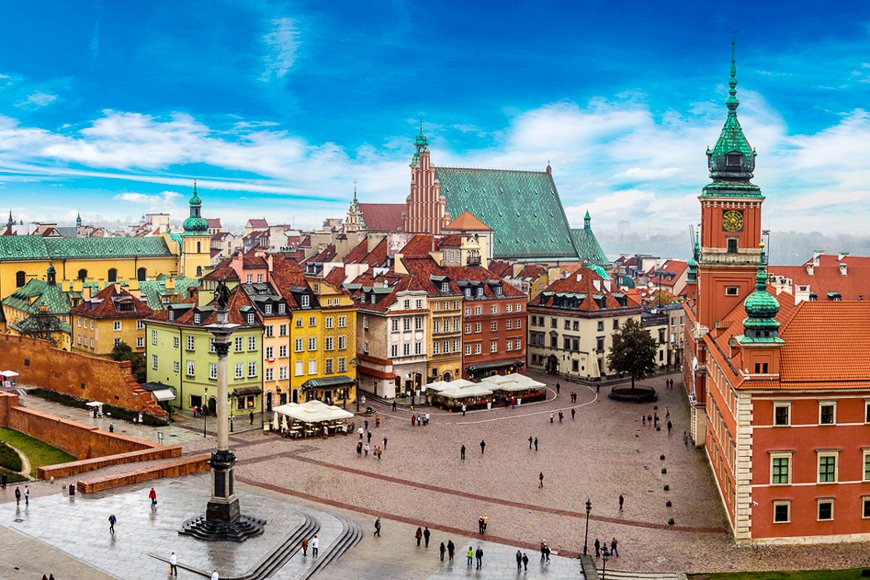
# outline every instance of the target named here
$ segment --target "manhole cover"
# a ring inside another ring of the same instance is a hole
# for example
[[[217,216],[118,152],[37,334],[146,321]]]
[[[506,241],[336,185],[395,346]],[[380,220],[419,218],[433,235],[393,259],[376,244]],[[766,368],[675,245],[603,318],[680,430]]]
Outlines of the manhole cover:
[[[175,434],[170,434],[170,437],[177,437],[177,435]]]
[[[21,518],[16,518],[15,517],[14,522],[19,523],[23,522],[24,520]]]

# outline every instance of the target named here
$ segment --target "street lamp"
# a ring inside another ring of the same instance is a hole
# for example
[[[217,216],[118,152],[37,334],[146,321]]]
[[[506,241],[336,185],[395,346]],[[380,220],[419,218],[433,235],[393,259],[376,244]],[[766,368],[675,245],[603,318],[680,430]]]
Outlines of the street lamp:
[[[202,412],[204,421],[203,424],[203,437],[206,438],[207,436],[207,422],[208,400],[208,387],[206,384],[205,389],[205,395],[204,400],[205,404],[202,407]]]
[[[603,564],[601,580],[605,580],[606,576],[606,566],[609,556],[610,558],[611,553],[608,549],[606,545],[602,547],[601,554],[603,560]]]
[[[588,531],[589,517],[592,507],[591,500],[587,499],[585,503],[586,523],[585,529],[584,542],[583,554],[585,557],[588,553]]]
[[[358,367],[359,363],[359,358],[353,357],[350,362],[354,367],[354,379],[356,406],[356,412],[359,413],[360,411],[360,393],[358,377],[359,375]]]

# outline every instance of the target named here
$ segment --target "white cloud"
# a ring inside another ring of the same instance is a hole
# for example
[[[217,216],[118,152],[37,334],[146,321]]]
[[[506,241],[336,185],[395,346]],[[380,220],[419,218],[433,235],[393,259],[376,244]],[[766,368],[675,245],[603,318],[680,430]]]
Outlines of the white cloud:
[[[149,206],[151,208],[163,208],[174,205],[183,197],[180,193],[173,191],[164,191],[158,194],[147,194],[135,192],[126,192],[114,195],[114,199],[120,201]]]
[[[284,78],[292,67],[296,59],[300,43],[298,29],[293,19],[285,17],[271,20],[271,30],[262,38],[267,51],[264,61],[265,68],[259,80],[266,81]]]
[[[53,94],[42,92],[36,92],[29,95],[24,99],[15,104],[16,106],[24,109],[31,110],[39,109],[47,106],[57,101],[59,96]]]

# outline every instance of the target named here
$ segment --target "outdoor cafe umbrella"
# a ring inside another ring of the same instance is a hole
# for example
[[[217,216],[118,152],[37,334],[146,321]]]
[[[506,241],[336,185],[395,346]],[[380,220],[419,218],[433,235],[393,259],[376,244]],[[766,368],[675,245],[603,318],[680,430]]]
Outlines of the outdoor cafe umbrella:
[[[282,417],[282,429],[283,431],[287,431],[288,430],[288,426],[287,419],[286,415]]]
[[[8,378],[19,376],[19,373],[16,372],[11,370],[5,370],[1,372],[0,371],[0,376],[2,376]]]
[[[273,430],[278,431],[280,427],[279,413],[275,412],[274,413],[274,414],[272,422],[272,426]]]

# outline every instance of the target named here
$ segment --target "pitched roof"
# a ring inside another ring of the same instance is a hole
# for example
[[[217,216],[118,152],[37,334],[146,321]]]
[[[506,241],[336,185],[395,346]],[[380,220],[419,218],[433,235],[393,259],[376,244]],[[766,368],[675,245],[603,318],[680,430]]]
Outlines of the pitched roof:
[[[594,265],[604,268],[610,265],[608,258],[601,247],[591,228],[571,228],[571,234],[581,262],[586,265]]]
[[[38,313],[43,306],[47,309],[47,314],[67,314],[71,308],[71,302],[67,294],[63,292],[60,286],[55,284],[49,284],[46,280],[31,279],[22,287],[17,289],[2,301],[2,304],[14,309],[34,314]]]
[[[227,319],[230,324],[237,324],[244,328],[259,326],[257,320],[253,325],[249,324],[245,313],[248,309],[252,312],[257,312],[250,299],[239,285],[231,289],[227,305],[228,312]],[[174,324],[200,327],[209,325],[217,322],[217,312],[215,303],[213,299],[209,304],[201,307],[196,306],[186,311],[175,319]],[[198,310],[200,314],[200,322],[195,324],[195,314]]]
[[[481,231],[492,231],[492,229],[481,221],[467,210],[463,212],[451,222],[443,229],[450,230]]]
[[[267,220],[264,218],[253,218],[248,220],[248,224],[250,227],[259,229],[264,228],[268,228],[269,226]]]
[[[317,255],[313,256],[306,261],[306,263],[323,263],[330,262],[334,260],[337,254],[336,248],[335,244],[329,244],[320,251]]]
[[[850,256],[841,257],[833,255],[823,254],[818,257],[818,265],[812,267],[813,275],[808,274],[807,266],[813,265],[813,259],[809,260],[800,266],[769,266],[768,271],[771,276],[783,276],[792,280],[792,292],[799,286],[806,285],[810,287],[811,292],[815,294],[821,299],[830,292],[836,292],[840,294],[843,300],[859,300],[861,296],[870,299],[870,257]],[[841,264],[845,265],[845,276],[841,272]]]
[[[530,307],[538,306],[547,307],[564,308],[572,311],[593,312],[609,310],[630,309],[640,311],[641,304],[632,297],[622,293],[613,285],[609,291],[606,286],[610,281],[604,278],[594,271],[587,268],[582,268],[562,279],[556,280],[541,292],[534,300],[529,303]]]
[[[123,258],[146,257],[169,257],[174,256],[163,237],[155,236],[137,238],[127,237],[81,238],[44,238],[40,236],[0,236],[0,260],[11,261],[40,260],[58,260],[72,258]]]
[[[89,299],[84,300],[69,312],[91,318],[140,318],[152,315],[154,311],[141,301],[124,289],[120,289],[114,284],[110,284]]]
[[[493,243],[493,256],[497,258],[538,258],[542,259],[561,258],[576,258],[577,254],[568,223],[552,175],[546,172],[440,167],[435,167],[436,177],[440,183],[440,190],[446,201],[446,209],[451,216],[459,216],[467,211],[486,224],[494,230]]]
[[[416,256],[423,257],[428,257],[431,251],[437,250],[438,243],[434,235],[428,234],[415,234],[406,244],[401,250],[402,256],[406,255],[410,257]]]
[[[381,267],[388,262],[388,249],[386,237],[384,238],[370,251],[368,251],[368,240],[365,239],[348,253],[342,261],[346,264],[359,264],[364,263],[372,267]]]
[[[166,278],[159,278],[155,280],[142,281],[138,282],[140,295],[144,296],[147,305],[155,311],[160,311],[166,308],[164,298],[168,296],[178,296],[182,297],[182,301],[190,299],[188,297],[191,288],[199,288],[200,282],[198,279],[179,276],[174,278],[174,289],[166,290]]]
[[[495,274],[502,277],[509,276],[512,271],[512,266],[510,262],[497,260],[493,260],[489,262],[489,269]]]
[[[207,221],[208,228],[212,229],[216,228],[219,229],[222,227],[221,224],[221,219],[219,218],[206,218],[206,223]]]
[[[403,213],[406,208],[406,204],[359,203],[360,210],[363,215],[363,220],[366,225],[366,231],[372,231],[393,232],[400,231],[403,226]]]
[[[515,279],[525,279],[534,280],[538,278],[543,275],[547,274],[547,270],[541,266],[533,265],[526,265],[518,272],[516,276],[511,276]]]

